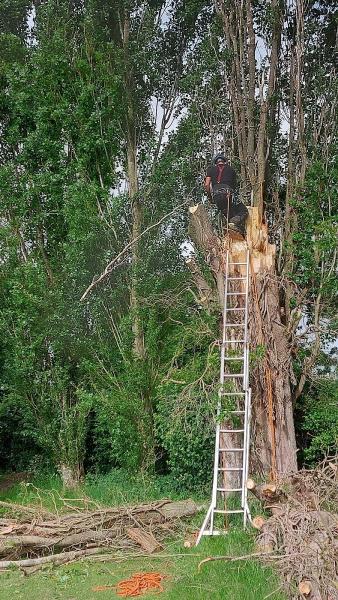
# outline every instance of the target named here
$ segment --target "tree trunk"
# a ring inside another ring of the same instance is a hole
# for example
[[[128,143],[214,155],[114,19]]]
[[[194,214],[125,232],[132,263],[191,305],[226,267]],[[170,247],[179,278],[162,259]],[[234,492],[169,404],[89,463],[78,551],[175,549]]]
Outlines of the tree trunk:
[[[296,447],[291,390],[291,381],[292,371],[290,350],[286,329],[282,323],[279,298],[279,287],[275,267],[275,246],[268,243],[267,225],[259,226],[260,218],[257,208],[249,208],[249,218],[247,230],[247,240],[250,251],[250,261],[251,281],[249,301],[249,333],[251,356],[251,383],[253,394],[253,413],[255,437],[255,449],[252,455],[254,470],[269,475],[273,479],[287,472],[297,470]]]
[[[132,94],[133,87],[132,76],[129,62],[129,43],[130,21],[129,15],[125,15],[123,35],[123,42],[125,66],[125,82],[127,106],[126,125],[127,149],[127,173],[129,188],[129,195],[132,211],[132,240],[138,239],[142,231],[143,212],[141,203],[138,196],[139,188],[138,182],[137,149],[134,106]],[[132,269],[131,292],[130,297],[133,323],[132,326],[134,337],[134,352],[137,359],[143,360],[145,356],[144,337],[142,323],[140,315],[140,306],[138,288],[138,271],[140,260],[140,242],[136,241],[132,247]]]
[[[140,237],[142,232],[143,218],[143,207],[139,195],[139,190],[137,156],[137,135],[135,109],[133,95],[135,87],[129,56],[130,15],[126,12],[124,21],[123,38],[123,43],[125,67],[125,83],[127,108],[126,123],[127,153],[127,173],[129,188],[129,196],[131,204],[132,218],[132,268],[130,298],[133,338],[133,350],[136,361],[144,362],[146,357],[143,326],[141,315],[141,305],[139,288],[140,278],[139,273],[141,261],[141,246]],[[144,441],[143,450],[142,467],[146,469],[153,469],[155,462],[155,452],[153,407],[151,398],[145,389],[140,389],[146,418],[140,424]]]
[[[281,321],[278,284],[275,271],[275,247],[268,243],[267,225],[259,225],[260,219],[258,207],[249,208],[249,217],[247,225],[247,241],[220,240],[211,227],[207,212],[204,206],[198,205],[189,208],[190,218],[190,233],[195,245],[202,250],[213,275],[220,311],[223,307],[224,295],[224,283],[225,249],[229,249],[231,262],[244,262],[247,246],[250,251],[249,333],[251,357],[250,378],[253,395],[253,421],[252,470],[274,478],[288,472],[297,470],[295,437],[290,379],[291,373],[290,352],[286,330]],[[245,274],[240,269],[236,276]],[[237,441],[235,436],[231,443]]]
[[[83,469],[79,465],[73,466],[63,463],[59,464],[59,471],[62,481],[64,487],[68,489],[73,489],[77,488],[80,484],[83,473]]]

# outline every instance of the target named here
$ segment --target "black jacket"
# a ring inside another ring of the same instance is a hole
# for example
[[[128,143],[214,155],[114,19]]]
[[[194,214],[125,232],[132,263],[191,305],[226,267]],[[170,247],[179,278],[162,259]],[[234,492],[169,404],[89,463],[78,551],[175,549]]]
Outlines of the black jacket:
[[[208,168],[206,176],[211,178],[212,187],[213,185],[214,187],[217,183],[221,183],[225,185],[235,191],[237,182],[236,179],[236,173],[234,169],[229,165],[225,164],[223,169],[220,173],[219,167],[215,165]]]

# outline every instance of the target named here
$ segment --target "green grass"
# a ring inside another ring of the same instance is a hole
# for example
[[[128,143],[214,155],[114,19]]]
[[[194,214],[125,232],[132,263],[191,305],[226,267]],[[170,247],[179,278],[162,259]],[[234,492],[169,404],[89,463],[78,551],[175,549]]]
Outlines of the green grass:
[[[35,476],[27,483],[16,484],[4,493],[1,492],[1,476],[0,480],[0,500],[14,502],[25,505],[30,504],[39,504],[49,510],[59,509],[66,504],[77,505],[89,504],[93,502],[111,506],[116,505],[130,504],[166,498],[174,499],[187,498],[187,492],[176,492],[173,488],[172,480],[168,477],[153,477],[146,475],[134,475],[117,469],[106,475],[89,475],[79,489],[73,490],[64,490],[59,476],[55,474],[46,474],[39,476]],[[191,495],[197,500],[205,499],[205,492],[198,491]]]
[[[252,540],[250,535],[241,531],[232,531],[228,536],[203,540],[198,547],[187,550],[183,548],[183,544],[176,542],[167,546],[164,552],[153,557],[110,560],[104,563],[81,562],[58,568],[50,568],[29,577],[23,577],[20,572],[8,571],[0,575],[0,600],[92,600],[96,597],[103,600],[119,598],[113,590],[96,593],[91,589],[98,585],[115,585],[121,580],[130,577],[133,573],[143,571],[158,571],[167,576],[163,583],[164,591],[159,597],[164,600],[262,600],[267,596],[273,600],[286,600],[276,576],[270,568],[261,565],[252,560],[229,563],[222,561],[215,561],[204,564],[199,573],[197,564],[207,556],[228,554],[233,556],[252,552]],[[150,598],[155,596],[149,592],[145,597]]]
[[[120,580],[128,578],[135,572],[146,571],[158,571],[166,575],[163,585],[165,591],[159,596],[165,600],[261,600],[266,597],[276,600],[285,600],[278,578],[271,568],[265,567],[253,560],[233,562],[217,561],[207,562],[198,572],[198,564],[204,557],[219,555],[241,556],[254,551],[254,533],[235,526],[227,535],[216,538],[204,538],[198,548],[184,549],[184,533],[174,540],[167,543],[163,552],[151,557],[129,557],[112,555],[105,563],[85,561],[59,567],[46,566],[43,570],[28,577],[23,577],[21,572],[12,569],[0,574],[0,600],[76,600],[113,599],[118,598],[114,590],[94,592],[92,588],[98,585],[116,585]],[[174,491],[169,477],[133,477],[121,471],[115,471],[106,476],[88,477],[81,488],[72,492],[65,492],[58,477],[52,475],[34,478],[30,483],[18,484],[0,495],[0,499],[23,504],[38,504],[50,510],[90,504],[91,502],[112,505],[154,500],[166,497],[174,499],[188,496]],[[190,531],[199,527],[204,514],[198,514],[189,525]],[[195,494],[195,500],[209,501],[200,493]],[[145,598],[154,597],[154,593],[148,593]]]

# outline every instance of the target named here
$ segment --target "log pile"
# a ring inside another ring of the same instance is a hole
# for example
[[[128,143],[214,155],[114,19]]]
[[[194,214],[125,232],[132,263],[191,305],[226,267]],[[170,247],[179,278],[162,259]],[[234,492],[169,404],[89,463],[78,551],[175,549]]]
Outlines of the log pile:
[[[337,578],[338,574],[338,516],[336,512],[338,504],[338,460],[327,462],[314,471],[302,471],[276,483],[258,485],[252,480],[248,480],[248,488],[261,502],[269,517],[258,516],[253,519],[253,526],[258,529],[257,550],[263,554],[271,554],[275,559],[290,598],[294,600],[301,598],[312,600],[338,600]]]
[[[197,511],[197,505],[191,500],[173,502],[168,499],[156,502],[134,506],[114,508],[98,507],[94,510],[79,510],[62,514],[43,512],[40,508],[28,507],[0,502],[0,507],[4,508],[8,514],[0,519],[0,570],[13,566],[24,567],[37,567],[46,563],[62,564],[84,556],[101,553],[106,549],[135,551],[140,550],[149,554],[162,549],[161,542],[176,530],[180,519],[194,515]]]

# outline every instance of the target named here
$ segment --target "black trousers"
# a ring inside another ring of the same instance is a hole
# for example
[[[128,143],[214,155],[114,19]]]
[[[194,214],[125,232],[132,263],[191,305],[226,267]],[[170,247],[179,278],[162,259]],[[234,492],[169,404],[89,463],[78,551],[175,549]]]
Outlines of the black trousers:
[[[248,214],[248,211],[245,205],[241,202],[234,202],[234,195],[232,190],[221,184],[218,184],[213,187],[213,200],[225,221],[233,223],[244,235],[245,231],[245,225]]]

